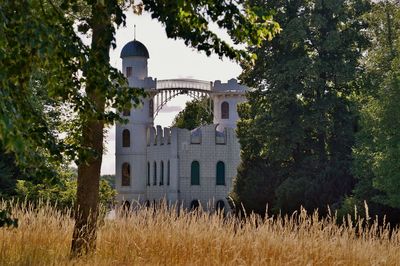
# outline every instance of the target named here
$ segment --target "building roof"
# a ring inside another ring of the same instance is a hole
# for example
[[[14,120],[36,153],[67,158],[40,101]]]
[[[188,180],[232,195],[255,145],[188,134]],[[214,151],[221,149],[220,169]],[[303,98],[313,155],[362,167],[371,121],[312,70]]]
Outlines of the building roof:
[[[136,40],[134,40],[132,41],[127,43],[123,48],[120,55],[120,58],[122,58],[134,56],[149,58],[149,53],[145,45],[140,42]]]

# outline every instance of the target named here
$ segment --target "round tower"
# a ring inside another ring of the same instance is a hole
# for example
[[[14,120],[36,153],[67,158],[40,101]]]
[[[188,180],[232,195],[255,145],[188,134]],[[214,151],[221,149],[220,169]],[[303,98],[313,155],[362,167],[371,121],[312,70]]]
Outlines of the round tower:
[[[124,111],[122,115],[128,120],[128,124],[116,124],[116,188],[118,192],[118,201],[130,202],[138,200],[141,201],[145,199],[146,179],[147,171],[146,164],[146,142],[147,128],[153,126],[153,104],[152,96],[141,99],[141,106]],[[154,80],[148,77],[148,71],[147,62],[149,55],[147,48],[140,41],[134,40],[125,45],[122,50],[120,56],[122,60],[122,70],[129,83],[129,87],[140,88],[144,88],[151,96],[151,92],[155,90],[156,85]]]
[[[213,123],[218,125],[218,130],[222,130],[225,128],[236,128],[237,121],[239,120],[239,116],[237,110],[237,105],[242,102],[246,101],[245,93],[248,87],[238,84],[236,79],[231,79],[226,83],[222,83],[218,80],[214,82],[212,97],[214,110],[214,116]]]

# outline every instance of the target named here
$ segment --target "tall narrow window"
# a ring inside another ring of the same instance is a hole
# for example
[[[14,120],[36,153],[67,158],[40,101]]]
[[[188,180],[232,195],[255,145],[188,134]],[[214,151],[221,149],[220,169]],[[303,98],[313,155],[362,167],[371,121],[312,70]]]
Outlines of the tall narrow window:
[[[123,116],[130,116],[130,109],[124,109],[123,112]]]
[[[150,186],[150,174],[151,176],[150,162],[148,162],[147,165],[147,186]]]
[[[193,161],[191,165],[191,185],[200,185],[200,166],[198,161]]]
[[[153,99],[150,99],[149,102],[149,117],[153,117],[154,111],[154,103]]]
[[[153,168],[154,166],[153,171],[153,185],[157,185],[157,165],[155,161],[154,160]]]
[[[223,102],[221,105],[221,118],[224,119],[229,119],[229,106],[228,102]]]
[[[128,129],[124,129],[122,133],[122,146],[125,147],[130,147],[130,131]]]
[[[167,184],[169,187],[170,183],[170,162],[168,159],[167,168]]]
[[[216,185],[225,185],[225,164],[221,161],[219,161],[216,166]]]
[[[160,185],[164,185],[164,165],[163,161],[161,161],[160,170]]]
[[[132,67],[126,67],[126,77],[131,77],[132,75]]]
[[[130,165],[127,163],[123,163],[122,168],[122,174],[121,185],[124,186],[130,186]]]

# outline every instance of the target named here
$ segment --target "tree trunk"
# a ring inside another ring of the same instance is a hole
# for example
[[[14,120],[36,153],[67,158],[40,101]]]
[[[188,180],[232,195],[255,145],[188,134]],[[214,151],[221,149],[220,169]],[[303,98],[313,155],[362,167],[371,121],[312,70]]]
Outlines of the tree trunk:
[[[95,249],[96,235],[96,227],[98,212],[99,190],[99,179],[102,160],[103,140],[103,122],[97,121],[92,121],[85,126],[83,130],[83,138],[86,145],[95,149],[98,154],[99,155],[92,159],[86,164],[82,164],[78,166],[78,177],[77,200],[77,204],[75,214],[75,225],[73,235],[71,251],[73,257],[75,257],[89,253]]]
[[[78,180],[77,197],[75,217],[75,224],[72,241],[71,250],[71,256],[76,257],[90,253],[95,250],[96,242],[96,227],[98,214],[99,192],[99,182],[102,159],[103,147],[103,138],[104,122],[101,118],[105,108],[105,92],[108,88],[109,80],[109,51],[113,36],[112,31],[111,18],[108,8],[98,0],[97,3],[92,3],[92,15],[89,21],[92,31],[91,49],[89,59],[89,67],[84,74],[87,79],[86,90],[86,94],[89,100],[96,107],[96,111],[89,111],[90,115],[84,114],[84,124],[82,128],[82,146],[95,152],[89,159],[82,161],[78,167]]]

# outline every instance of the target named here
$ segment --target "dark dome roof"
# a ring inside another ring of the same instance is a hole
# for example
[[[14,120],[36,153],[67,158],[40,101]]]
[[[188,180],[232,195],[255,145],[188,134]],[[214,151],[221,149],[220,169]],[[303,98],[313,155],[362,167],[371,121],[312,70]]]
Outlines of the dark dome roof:
[[[135,41],[128,42],[123,48],[120,55],[120,58],[123,58],[133,56],[137,56],[142,57],[149,58],[149,54],[147,48],[141,42],[134,40]]]

